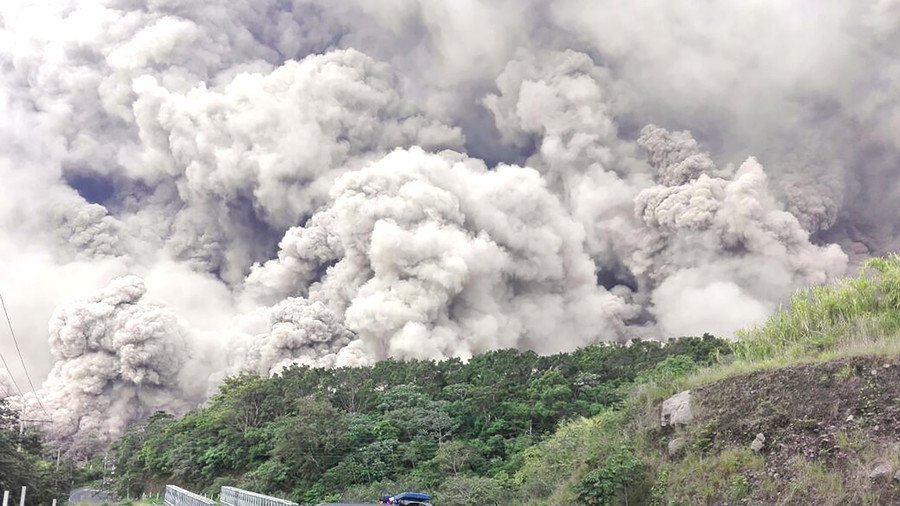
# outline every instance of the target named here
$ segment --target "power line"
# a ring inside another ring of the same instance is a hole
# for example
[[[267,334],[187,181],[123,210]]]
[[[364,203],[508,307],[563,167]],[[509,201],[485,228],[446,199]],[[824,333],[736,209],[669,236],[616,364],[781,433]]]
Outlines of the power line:
[[[11,370],[1,352],[0,355],[0,361],[8,373],[9,377],[20,396],[23,394],[17,383],[13,375]]]
[[[4,313],[8,326],[13,341],[21,364],[32,391],[39,405],[45,414],[49,417],[49,414],[45,408],[37,393],[29,373],[19,346],[18,341],[15,335],[8,312],[3,299],[2,294],[0,294],[0,304]],[[20,394],[21,396],[21,390],[19,390]]]

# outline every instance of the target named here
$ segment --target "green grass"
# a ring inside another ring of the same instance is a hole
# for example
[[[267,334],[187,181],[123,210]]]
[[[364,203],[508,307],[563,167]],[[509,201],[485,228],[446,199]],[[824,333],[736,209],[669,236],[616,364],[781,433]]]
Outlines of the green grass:
[[[684,505],[729,503],[739,501],[749,496],[751,492],[750,475],[762,473],[764,469],[764,459],[747,448],[731,448],[714,455],[706,456],[694,454],[678,462],[665,464],[660,476],[665,477],[657,482],[654,492],[658,504]]]
[[[900,256],[892,254],[886,257],[867,260],[857,277],[839,280],[830,284],[816,286],[796,292],[787,304],[761,325],[738,332],[738,340],[732,345],[736,360],[751,362],[770,360],[774,357],[797,358],[851,348],[868,348],[874,344],[896,348],[900,329]]]

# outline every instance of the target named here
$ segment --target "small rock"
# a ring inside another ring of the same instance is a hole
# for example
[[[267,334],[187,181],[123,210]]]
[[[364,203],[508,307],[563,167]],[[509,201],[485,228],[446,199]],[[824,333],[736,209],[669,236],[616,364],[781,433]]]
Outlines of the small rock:
[[[760,433],[756,435],[755,440],[751,443],[750,447],[753,451],[758,452],[762,450],[765,446],[766,439],[764,434]]]
[[[876,481],[885,478],[890,474],[892,470],[890,464],[886,463],[879,463],[876,467],[872,469],[868,475],[869,479]]]
[[[894,481],[900,482],[900,470],[896,471],[893,477]]]
[[[884,369],[889,369],[891,366],[891,364],[885,363],[883,366]]]
[[[846,420],[848,422],[850,422],[854,420],[854,416],[853,415],[849,415]]]
[[[669,457],[675,457],[679,455],[682,451],[685,445],[684,438],[678,437],[673,439],[668,443],[667,448],[668,453]]]
[[[680,425],[687,425],[692,421],[693,417],[691,406],[692,395],[689,389],[674,395],[662,403],[661,416],[661,427]]]

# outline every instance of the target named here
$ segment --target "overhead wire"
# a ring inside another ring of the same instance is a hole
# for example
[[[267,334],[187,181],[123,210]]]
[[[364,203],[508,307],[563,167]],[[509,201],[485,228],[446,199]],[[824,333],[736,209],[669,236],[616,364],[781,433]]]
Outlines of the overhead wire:
[[[37,402],[46,416],[50,416],[39,396],[34,385],[26,365],[8,313],[8,311],[1,293],[0,294],[0,306],[2,308],[10,334],[26,377]],[[3,362],[7,369],[11,373],[5,359]],[[21,389],[19,389],[14,379],[18,392],[22,395]]]
[[[12,373],[4,356],[0,352],[0,361],[3,365],[5,370],[7,371],[10,378],[16,390],[21,397],[22,392]]]

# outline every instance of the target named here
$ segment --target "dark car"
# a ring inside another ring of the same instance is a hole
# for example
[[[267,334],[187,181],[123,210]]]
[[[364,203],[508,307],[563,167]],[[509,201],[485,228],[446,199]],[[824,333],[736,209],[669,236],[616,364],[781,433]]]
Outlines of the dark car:
[[[370,503],[320,503],[315,506],[378,506],[378,505]]]
[[[403,506],[432,506],[430,502],[431,496],[423,493],[409,492],[404,492],[394,496],[395,504]]]

